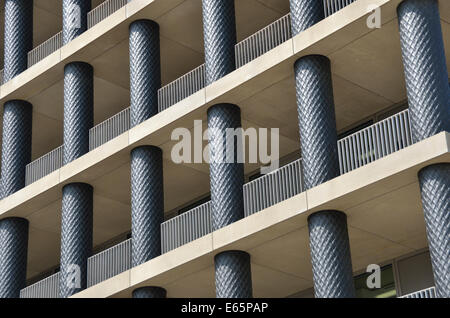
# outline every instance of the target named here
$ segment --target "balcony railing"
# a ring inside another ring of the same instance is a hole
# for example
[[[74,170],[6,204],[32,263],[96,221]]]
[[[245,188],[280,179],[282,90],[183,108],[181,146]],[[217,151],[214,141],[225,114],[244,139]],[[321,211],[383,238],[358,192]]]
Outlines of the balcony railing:
[[[236,67],[239,68],[274,48],[286,41],[292,37],[291,26],[291,15],[288,14],[247,38],[242,41],[235,46],[235,51]]]
[[[25,288],[20,291],[20,298],[59,298],[59,280],[60,272],[52,275],[36,283]]]
[[[205,65],[203,64],[198,67],[158,90],[158,107],[160,112],[166,109],[202,89],[206,86],[205,79]]]
[[[88,13],[88,28],[92,27],[106,18],[127,4],[127,3],[133,1],[131,0],[107,0],[92,10]]]
[[[429,288],[412,293],[399,297],[400,298],[436,298],[435,289],[435,287],[431,287]]]
[[[327,17],[333,14],[342,9],[348,5],[356,1],[357,0],[323,0],[325,13],[325,17]]]
[[[88,271],[87,286],[89,287],[99,283],[123,272],[131,268],[131,238],[121,243],[97,254],[88,259]]]
[[[63,145],[40,157],[26,166],[25,180],[25,184],[28,185],[32,183],[58,169],[62,167],[63,163]]]
[[[338,143],[338,149],[340,169],[341,174],[343,174],[372,162],[408,146],[412,144],[409,116],[408,110],[405,110],[373,125],[342,139]]]
[[[304,191],[301,174],[301,159],[299,159],[290,163],[273,172],[248,183],[244,185],[243,189],[244,201],[244,205],[245,217],[276,204],[300,193]]]
[[[28,54],[28,67],[30,67],[56,51],[61,48],[63,44],[62,31],[61,31],[32,50]]]
[[[130,109],[129,107],[113,116],[94,127],[90,129],[89,136],[89,149],[92,150],[111,140],[125,132],[130,129]]]

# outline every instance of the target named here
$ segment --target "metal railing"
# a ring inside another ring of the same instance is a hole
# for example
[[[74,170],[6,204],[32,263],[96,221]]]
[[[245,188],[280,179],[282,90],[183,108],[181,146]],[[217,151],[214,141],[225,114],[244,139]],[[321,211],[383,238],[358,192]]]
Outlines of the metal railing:
[[[171,219],[161,224],[161,245],[162,253],[165,253],[178,247],[188,243],[212,232],[211,213],[210,201]]]
[[[62,31],[61,31],[55,35],[38,46],[29,52],[28,53],[28,67],[30,67],[56,51],[62,47],[63,43]]]
[[[341,174],[343,174],[372,162],[408,146],[412,144],[412,140],[408,110],[405,110],[373,125],[355,133],[338,141],[338,150],[340,170]]]
[[[206,86],[205,79],[205,64],[203,64],[198,67],[158,90],[158,108],[160,112],[166,109],[202,89]]]
[[[132,240],[128,238],[128,240],[90,257],[87,264],[88,270],[87,286],[89,287],[99,283],[123,272],[131,268],[131,248]]]
[[[120,135],[130,129],[130,108],[128,107],[115,115],[109,118],[101,123],[90,129],[89,134],[89,147],[90,151],[96,148]]]
[[[412,293],[399,297],[400,298],[436,298],[435,289],[435,287],[432,287],[425,289]]]
[[[327,17],[333,14],[342,9],[348,5],[356,1],[357,0],[323,0],[325,17]]]
[[[286,41],[292,37],[291,24],[291,15],[288,14],[264,28],[235,45],[235,50],[236,68],[239,68],[274,48]]]
[[[26,167],[25,178],[25,184],[28,185],[32,183],[58,169],[62,167],[63,163],[63,154],[64,150],[62,145],[41,157],[28,164]]]
[[[88,13],[88,28],[92,27],[106,18],[124,6],[129,2],[132,0],[107,0],[92,10]]]
[[[20,298],[59,298],[59,280],[60,272],[52,275],[36,283],[25,288],[20,291]]]
[[[304,191],[301,174],[302,165],[301,158],[282,167],[277,170],[244,185],[243,189],[244,201],[244,209],[246,217],[296,195]]]

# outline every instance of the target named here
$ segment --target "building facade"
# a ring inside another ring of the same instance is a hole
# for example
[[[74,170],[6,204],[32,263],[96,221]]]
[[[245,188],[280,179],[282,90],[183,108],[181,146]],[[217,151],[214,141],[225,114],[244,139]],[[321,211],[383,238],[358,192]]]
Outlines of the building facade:
[[[131,297],[135,298],[202,297],[236,298],[283,297],[348,298],[357,297],[450,297],[450,94],[448,68],[450,57],[450,3],[440,0],[205,0],[2,0],[4,67],[1,74],[0,99],[3,104],[1,162],[0,239],[0,298]]]

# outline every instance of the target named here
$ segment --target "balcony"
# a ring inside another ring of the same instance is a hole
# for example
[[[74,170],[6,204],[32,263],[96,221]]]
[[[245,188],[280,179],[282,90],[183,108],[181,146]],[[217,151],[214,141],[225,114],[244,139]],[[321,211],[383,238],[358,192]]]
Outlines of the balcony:
[[[338,141],[339,159],[342,175],[363,166],[404,148],[412,144],[408,110],[405,110],[357,132]],[[270,173],[248,183],[243,186],[244,209],[245,217],[249,216],[294,196],[304,191],[301,169],[302,169],[301,159],[298,159]],[[161,224],[161,245],[162,253],[166,253],[179,247],[202,237],[212,232],[210,201],[187,212],[168,220]],[[92,286],[127,270],[131,268],[131,239],[130,239],[91,257],[88,262],[88,286]],[[24,295],[35,295],[29,290],[38,291],[42,290],[42,285],[52,285],[54,280],[48,279],[24,289]],[[111,125],[125,129],[125,125],[119,125],[118,122],[124,123],[129,113],[125,113],[120,120],[107,121],[106,126]],[[99,140],[105,141],[115,134],[99,134]]]

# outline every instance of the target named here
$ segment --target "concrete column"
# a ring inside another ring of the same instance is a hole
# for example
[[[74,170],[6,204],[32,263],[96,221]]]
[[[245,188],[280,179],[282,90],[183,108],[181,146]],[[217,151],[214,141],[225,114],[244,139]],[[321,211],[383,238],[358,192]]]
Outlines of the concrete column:
[[[73,183],[64,186],[62,196],[61,264],[60,289],[60,297],[65,298],[79,292],[87,287],[87,260],[91,255],[92,251],[93,223],[93,189],[91,185],[82,183]],[[93,69],[90,64],[82,62],[73,62],[66,65],[64,69],[64,150],[63,163],[67,164],[85,154],[89,151],[89,129],[93,127],[93,103],[94,97],[93,84]],[[63,6],[68,5],[65,0]]]
[[[163,168],[162,149],[152,146],[142,146],[132,150],[131,155],[131,207],[132,229],[132,267],[137,266],[161,255],[161,231],[160,226],[164,218]]]
[[[208,109],[208,120],[210,155],[210,177],[212,220],[213,230],[217,230],[239,220],[244,217],[243,192],[244,173],[243,164],[236,161],[237,152],[242,150],[237,147],[236,140],[227,140],[227,129],[241,128],[241,116],[239,107],[231,104],[218,104]],[[216,297],[220,298],[252,298],[252,288],[250,254],[240,251],[225,251],[215,256]],[[227,153],[234,153],[234,162],[227,162]]]
[[[161,149],[154,146],[141,146],[131,150],[131,199],[132,237],[132,267],[137,266],[161,255],[161,224],[164,220],[163,158]],[[130,77],[131,121],[132,128],[158,113],[158,104],[157,93],[161,85],[160,52],[160,44],[159,27],[156,22],[149,20],[137,20],[130,24],[129,33]],[[155,286],[148,286],[133,290],[133,298],[166,298],[166,293],[165,289]]]
[[[235,11],[234,0],[202,0],[203,24],[206,72],[205,76],[207,85],[211,84],[236,69],[235,59],[236,29],[235,18]]]
[[[327,57],[318,55],[309,55],[301,58],[294,64],[302,158],[303,162],[303,178],[306,189],[310,189],[339,175],[339,166],[337,146],[337,135],[330,62]],[[355,293],[352,272],[352,267],[346,217],[343,212],[331,210],[315,212],[308,218],[308,222],[315,294],[316,298],[331,298],[354,297]],[[294,36],[307,29],[324,18],[323,2],[314,0],[291,0],[290,5],[292,17],[292,27]]]
[[[138,20],[130,24],[129,31],[130,80],[131,118],[131,126],[133,127],[148,119],[158,113],[158,100],[157,93],[161,86],[160,51],[160,45],[159,26],[156,22],[149,20]]]
[[[416,142],[432,136],[443,131],[450,132],[450,92],[438,4],[438,0],[405,0],[397,7],[401,45],[413,139]],[[422,169],[418,174],[421,190],[421,194],[437,296],[450,298],[450,163],[443,163],[431,165]]]
[[[25,186],[25,167],[31,160],[32,105],[26,101],[18,100],[11,100],[4,103],[3,124],[2,157],[2,197],[6,197],[19,190]],[[4,82],[8,81],[27,69],[27,54],[32,49],[33,41],[33,1],[29,0],[5,0],[4,49]]]
[[[89,184],[79,183],[73,183],[63,186],[62,213],[61,240],[60,282],[60,297],[65,298],[79,292],[87,287],[87,259],[92,255],[93,233],[93,188]]]
[[[63,43],[66,44],[74,39],[87,30],[87,15],[91,8],[91,0],[63,0],[62,6],[63,10]]]
[[[4,82],[8,81],[27,69],[27,53],[33,49],[33,0],[5,0],[4,50]]]
[[[12,100],[4,103],[3,124],[2,155],[1,175],[2,189],[2,197],[6,197],[16,192],[25,186],[25,176],[26,166],[31,160],[32,130],[32,105],[26,101],[18,100]]]
[[[0,298],[19,298],[21,289],[25,288],[26,281],[27,263],[28,239],[28,234],[29,224],[26,219],[13,217],[0,220]]]

